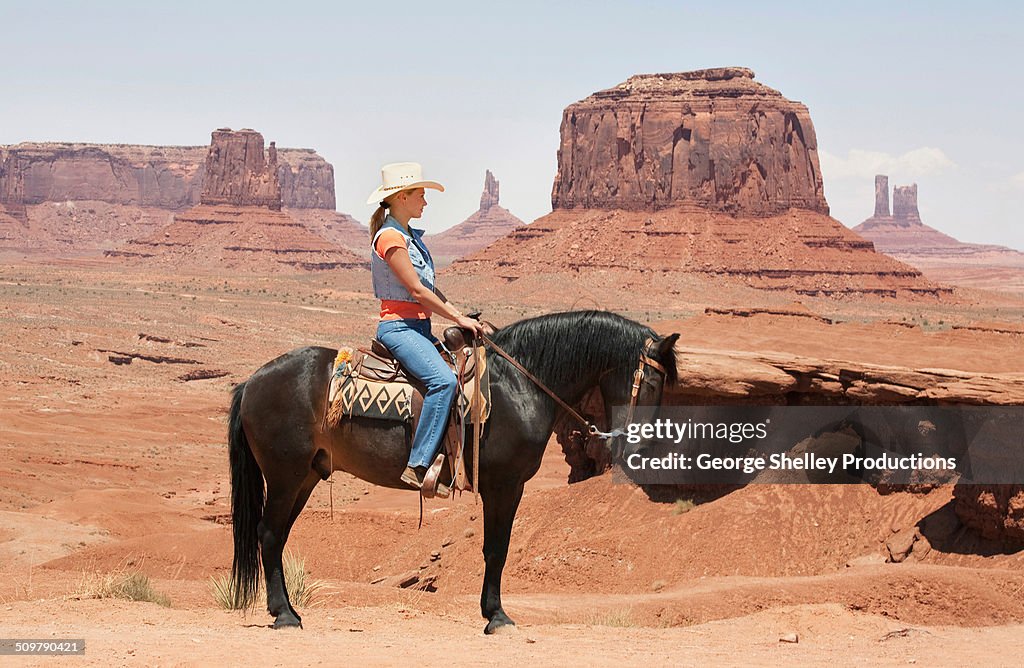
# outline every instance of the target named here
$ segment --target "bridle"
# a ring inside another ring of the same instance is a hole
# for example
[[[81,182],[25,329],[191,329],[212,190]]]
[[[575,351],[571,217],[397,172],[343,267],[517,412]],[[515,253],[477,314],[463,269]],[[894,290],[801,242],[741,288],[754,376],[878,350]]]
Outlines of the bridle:
[[[571,416],[582,424],[590,435],[606,440],[626,434],[621,427],[607,432],[603,432],[548,388],[545,384],[513,358],[485,334],[480,333],[480,338],[497,353],[523,374],[549,396]],[[640,389],[644,376],[644,367],[649,366],[662,374],[663,382],[667,375],[665,367],[647,354],[648,347],[654,343],[654,339],[647,337],[639,355],[638,365],[633,374],[630,396],[630,402],[624,427],[628,427],[633,418]]]
[[[632,423],[640,386],[643,380],[645,366],[650,366],[661,374],[663,383],[668,374],[662,364],[646,354],[648,347],[655,342],[648,336],[640,353],[638,366],[633,375],[633,382],[631,388],[631,397],[626,419],[624,426],[627,428]],[[616,429],[606,435],[596,430],[591,424],[588,428],[591,434],[606,439],[623,433],[621,429]]]

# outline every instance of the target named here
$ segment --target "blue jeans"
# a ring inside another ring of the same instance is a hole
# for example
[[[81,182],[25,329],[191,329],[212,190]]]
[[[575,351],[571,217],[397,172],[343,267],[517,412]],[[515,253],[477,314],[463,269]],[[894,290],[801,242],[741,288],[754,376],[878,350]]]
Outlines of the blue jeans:
[[[423,382],[427,389],[423,402],[422,410],[413,441],[409,467],[429,466],[439,448],[445,429],[449,413],[456,391],[456,378],[435,347],[429,319],[384,320],[379,323],[376,336],[391,352],[407,371]]]

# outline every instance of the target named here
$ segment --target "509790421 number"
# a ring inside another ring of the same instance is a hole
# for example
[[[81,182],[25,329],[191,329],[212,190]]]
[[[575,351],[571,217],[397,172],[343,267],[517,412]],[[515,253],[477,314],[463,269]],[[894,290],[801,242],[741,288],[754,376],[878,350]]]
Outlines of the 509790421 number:
[[[85,648],[85,639],[0,639],[0,655],[77,655],[84,654]]]

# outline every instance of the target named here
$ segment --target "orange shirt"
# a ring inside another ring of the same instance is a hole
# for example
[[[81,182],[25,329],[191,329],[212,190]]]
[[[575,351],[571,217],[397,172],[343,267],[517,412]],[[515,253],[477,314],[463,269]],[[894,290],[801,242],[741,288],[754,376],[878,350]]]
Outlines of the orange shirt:
[[[381,300],[380,320],[412,319],[426,319],[431,317],[431,311],[417,302],[412,302],[396,300]],[[375,252],[382,259],[386,259],[387,252],[393,248],[407,249],[405,238],[401,233],[393,229],[386,229],[379,235],[375,247]]]

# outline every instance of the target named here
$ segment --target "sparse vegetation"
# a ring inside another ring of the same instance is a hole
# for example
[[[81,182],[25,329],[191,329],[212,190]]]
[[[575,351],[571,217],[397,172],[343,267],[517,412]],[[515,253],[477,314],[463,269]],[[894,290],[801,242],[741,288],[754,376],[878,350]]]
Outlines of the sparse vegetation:
[[[214,599],[221,608],[229,610],[240,609],[235,605],[234,586],[233,581],[229,575],[211,576],[211,592]]]
[[[326,583],[321,580],[308,577],[305,568],[305,560],[290,551],[286,551],[283,556],[283,565],[286,588],[292,605],[300,607],[310,607],[316,604],[319,596],[326,587]],[[239,609],[235,604],[235,586],[229,575],[211,577],[211,593],[214,599],[220,607],[228,610]],[[259,599],[265,602],[265,595]]]
[[[170,598],[165,594],[154,589],[148,576],[137,570],[128,570],[120,568],[111,572],[103,573],[96,572],[83,574],[82,578],[72,598],[79,599],[98,599],[115,598],[124,600],[152,602],[169,608],[171,604]]]
[[[618,609],[597,613],[593,613],[585,623],[594,626],[621,627],[631,627],[639,625],[634,619],[631,609]]]
[[[319,593],[324,589],[325,583],[321,580],[307,577],[305,570],[305,560],[287,550],[283,556],[284,575],[286,587],[293,605],[297,605],[301,607],[308,607],[314,603]]]
[[[676,500],[672,511],[674,515],[679,515],[688,512],[697,506],[692,499],[686,498],[681,498]]]
[[[559,616],[555,622],[559,624],[581,624],[591,626],[617,627],[621,628],[643,626],[634,617],[631,608],[619,608],[615,609],[596,611],[578,616]]]

